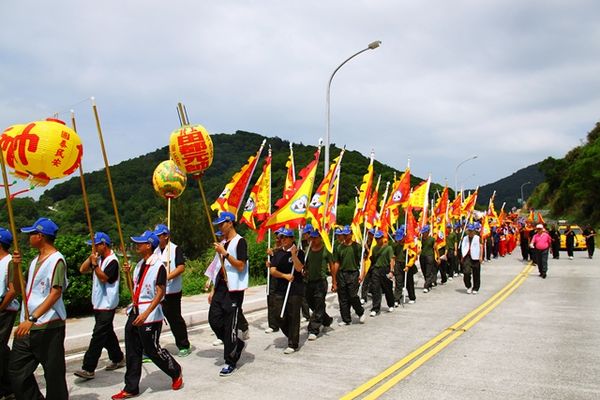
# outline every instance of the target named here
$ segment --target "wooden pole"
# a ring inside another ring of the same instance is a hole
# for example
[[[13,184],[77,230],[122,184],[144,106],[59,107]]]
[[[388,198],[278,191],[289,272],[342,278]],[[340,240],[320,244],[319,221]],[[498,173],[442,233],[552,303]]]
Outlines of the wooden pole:
[[[120,243],[120,247],[123,254],[123,259],[125,264],[128,264],[128,260],[121,227],[117,204],[111,177],[108,159],[104,144],[103,136],[96,104],[94,99],[92,96],[92,107],[95,119],[98,134],[104,161],[106,174],[114,212]],[[133,296],[133,284],[130,272],[125,272],[126,280],[131,296]]]
[[[91,240],[92,252],[95,253],[96,249],[94,241],[94,234],[92,226],[91,216],[89,206],[86,187],[82,165],[82,160],[79,165],[80,181],[81,186],[82,190],[82,195],[88,228]],[[71,120],[73,131],[77,132],[75,116],[74,110],[71,110]]]
[[[11,197],[3,152],[0,150],[0,161],[5,193],[10,227],[13,238],[13,243],[14,251],[20,254],[18,242],[18,238],[15,224]],[[22,271],[19,263],[13,262],[13,267],[16,272],[21,290],[23,305],[25,313],[25,320],[29,319],[29,313],[27,305],[27,299],[26,288]]]

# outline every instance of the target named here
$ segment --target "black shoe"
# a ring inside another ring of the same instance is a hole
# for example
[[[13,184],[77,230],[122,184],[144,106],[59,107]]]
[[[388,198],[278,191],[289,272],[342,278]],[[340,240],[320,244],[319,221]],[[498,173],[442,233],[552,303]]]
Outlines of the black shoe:
[[[546,273],[544,273],[540,276],[544,279],[546,279],[546,275],[547,277]]]

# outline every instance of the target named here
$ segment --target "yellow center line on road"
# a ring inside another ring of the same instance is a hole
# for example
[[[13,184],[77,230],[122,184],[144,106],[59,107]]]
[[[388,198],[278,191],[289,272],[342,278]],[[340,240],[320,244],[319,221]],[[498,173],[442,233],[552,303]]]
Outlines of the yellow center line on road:
[[[341,397],[341,399],[346,400],[354,399],[365,393],[408,364],[413,362],[410,366],[402,370],[396,375],[387,381],[370,394],[363,398],[368,399],[373,399],[377,398],[411,373],[439,352],[469,329],[502,302],[517,288],[521,285],[528,276],[533,266],[530,262],[512,281],[482,304],[466,315],[460,320],[408,355],[365,383],[361,385],[352,391]],[[426,353],[420,359],[416,359],[424,353]]]

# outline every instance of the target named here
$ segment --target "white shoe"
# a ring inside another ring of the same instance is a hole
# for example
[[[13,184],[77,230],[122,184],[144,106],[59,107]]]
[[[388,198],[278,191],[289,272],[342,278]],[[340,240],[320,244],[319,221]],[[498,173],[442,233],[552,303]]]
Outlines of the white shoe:
[[[282,352],[285,354],[291,354],[295,352],[296,350],[290,347],[288,347]]]
[[[223,341],[219,339],[215,340],[217,341],[212,342],[213,347],[214,346],[218,346],[223,345]]]
[[[573,260],[573,257],[571,256],[569,256],[569,260]]]
[[[313,341],[317,339],[317,335],[311,333],[311,334],[308,335],[308,339],[309,341]]]
[[[388,307],[388,312],[390,313],[394,311],[394,307],[392,306],[393,307]]]
[[[458,273],[454,273],[453,275],[454,277],[458,277]]]
[[[302,316],[301,321],[303,323],[308,321],[307,318],[303,317]]]
[[[472,292],[472,288],[468,288],[467,290],[467,294],[471,294]]]
[[[366,301],[362,298],[360,300],[361,305],[364,305]]]
[[[371,316],[369,317],[375,317],[377,314],[377,312],[373,311],[371,311],[369,315]]]
[[[452,281],[453,279],[452,275],[451,277],[450,275],[448,278],[449,281]]]
[[[395,302],[394,305],[394,307],[398,307],[400,305],[399,302]]]
[[[427,293],[430,291],[426,288],[424,288],[423,291],[423,293]]]
[[[241,339],[244,341],[246,341],[250,339],[250,333],[248,328],[247,330],[243,331],[242,330]]]
[[[270,327],[268,327],[264,332],[268,334],[273,333],[274,331],[274,329]]]
[[[414,304],[415,302],[415,300],[410,300],[409,299],[408,304]]]
[[[474,290],[472,292],[473,296],[474,295],[478,294],[478,291]]]
[[[362,324],[364,324],[366,320],[366,312],[364,312],[359,318],[359,322]]]
[[[338,327],[339,326],[341,327],[350,325],[350,323],[347,323],[343,321],[341,321],[338,323]]]

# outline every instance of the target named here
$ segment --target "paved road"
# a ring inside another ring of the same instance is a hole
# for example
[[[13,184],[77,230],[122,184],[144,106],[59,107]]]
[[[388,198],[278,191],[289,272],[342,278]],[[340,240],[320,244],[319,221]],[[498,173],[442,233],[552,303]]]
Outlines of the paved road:
[[[600,316],[598,312],[600,273],[597,260],[589,260],[577,252],[575,260],[550,260],[549,279],[541,280],[535,269],[519,288],[471,329],[385,394],[383,398],[424,399],[600,399],[600,349]],[[237,373],[227,378],[218,377],[218,372],[222,363],[222,348],[210,345],[215,338],[205,324],[193,327],[190,338],[195,350],[188,358],[178,359],[184,367],[185,388],[177,393],[170,390],[170,380],[152,364],[145,364],[141,385],[143,399],[158,399],[168,395],[170,399],[200,398],[293,399],[338,398],[365,382],[432,338],[499,291],[521,271],[525,265],[512,255],[483,265],[482,288],[478,295],[467,295],[461,281],[457,279],[426,294],[418,292],[416,304],[368,320],[366,324],[334,328],[314,342],[306,342],[306,329],[302,330],[300,351],[291,355],[283,355],[287,340],[280,334],[263,334],[267,316],[260,310],[248,315],[251,325],[251,337]],[[80,367],[80,355],[70,355],[67,367],[71,399],[107,399],[122,388],[124,371],[106,372],[98,369],[96,379],[85,382],[73,377],[72,372]],[[328,312],[338,319],[337,301],[333,296],[329,301]],[[172,337],[163,334],[162,343],[169,349],[175,351]]]

